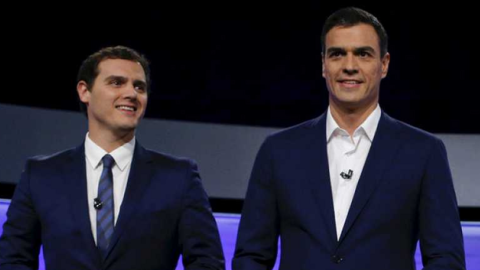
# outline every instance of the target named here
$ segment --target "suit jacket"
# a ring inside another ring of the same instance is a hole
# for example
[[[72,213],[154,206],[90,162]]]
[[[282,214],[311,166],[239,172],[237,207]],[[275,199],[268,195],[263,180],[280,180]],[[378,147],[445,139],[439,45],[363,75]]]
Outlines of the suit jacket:
[[[341,236],[337,239],[326,146],[326,114],[268,137],[259,150],[252,173],[245,201],[237,240],[235,256],[232,263],[234,270],[272,269],[276,259],[278,238],[281,238],[281,251],[280,270],[320,269],[397,270],[415,269],[414,257],[417,241],[420,240],[424,269],[465,269],[463,241],[455,194],[445,148],[442,142],[430,134],[397,121],[382,113],[380,121],[358,184]]]
[[[203,189],[195,162],[185,159],[180,159],[145,149],[137,141],[124,198],[109,248],[108,255],[102,259],[93,239],[89,216],[87,197],[85,153],[83,145],[48,157],[38,157],[28,160],[26,166],[9,207],[3,234],[0,240],[0,270],[27,269],[37,269],[40,245],[43,245],[45,263],[48,270],[87,269],[91,270],[106,269],[124,270],[157,269],[174,269],[181,253],[185,269],[224,269],[223,253],[217,228],[206,194]]]

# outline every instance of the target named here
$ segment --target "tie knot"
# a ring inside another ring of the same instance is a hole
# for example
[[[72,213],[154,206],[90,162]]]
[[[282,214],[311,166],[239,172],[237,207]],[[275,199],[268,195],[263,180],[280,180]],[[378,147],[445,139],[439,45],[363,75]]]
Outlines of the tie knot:
[[[111,155],[107,154],[102,158],[103,165],[105,169],[106,168],[111,169],[113,166],[115,161],[113,157]]]

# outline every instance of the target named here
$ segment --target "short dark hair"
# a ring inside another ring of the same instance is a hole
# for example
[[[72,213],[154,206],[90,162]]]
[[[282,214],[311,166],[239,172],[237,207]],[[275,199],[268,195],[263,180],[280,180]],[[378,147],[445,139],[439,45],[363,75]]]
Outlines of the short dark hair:
[[[387,53],[388,49],[388,37],[386,32],[383,26],[377,18],[368,12],[364,10],[358,8],[352,7],[349,7],[338,10],[329,16],[325,22],[322,31],[321,39],[322,47],[322,53],[325,54],[326,46],[325,47],[326,36],[329,31],[333,28],[339,26],[344,27],[348,27],[357,25],[362,23],[370,25],[374,28],[377,34],[379,39],[380,53],[382,58]]]
[[[79,69],[77,76],[77,83],[81,81],[85,81],[89,90],[93,87],[94,82],[99,73],[99,69],[98,67],[101,62],[108,59],[119,59],[128,60],[140,63],[145,73],[146,80],[147,86],[147,92],[149,92],[151,83],[150,78],[150,71],[149,62],[146,57],[142,55],[133,49],[125,46],[116,46],[112,47],[107,47],[103,48],[87,57],[83,62]],[[86,112],[86,105],[80,101],[80,107],[83,112]]]

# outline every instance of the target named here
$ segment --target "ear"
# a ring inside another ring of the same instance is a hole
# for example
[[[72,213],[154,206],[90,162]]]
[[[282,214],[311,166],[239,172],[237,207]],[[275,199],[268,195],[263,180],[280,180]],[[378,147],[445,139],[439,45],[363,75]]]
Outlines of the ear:
[[[91,93],[86,82],[82,80],[77,83],[77,91],[80,101],[87,105],[89,104],[90,96]]]
[[[325,78],[325,57],[323,52],[321,56],[322,60],[322,77]]]
[[[386,77],[388,72],[390,60],[390,54],[387,52],[384,56],[382,60],[382,79]]]

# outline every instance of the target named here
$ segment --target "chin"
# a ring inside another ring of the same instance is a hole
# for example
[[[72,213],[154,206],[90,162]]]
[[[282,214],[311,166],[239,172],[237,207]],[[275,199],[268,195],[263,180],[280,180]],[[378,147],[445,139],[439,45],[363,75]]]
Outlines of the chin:
[[[355,109],[361,106],[361,103],[357,100],[349,100],[345,99],[343,100],[338,100],[338,104],[340,104],[343,108],[350,109]]]
[[[341,97],[337,98],[337,102],[341,104],[348,105],[348,104],[352,105],[360,103],[360,100],[358,98],[354,97],[343,96],[345,97]]]
[[[136,122],[135,124],[122,125],[118,127],[118,130],[125,132],[129,132],[134,131],[137,127],[138,126]]]

